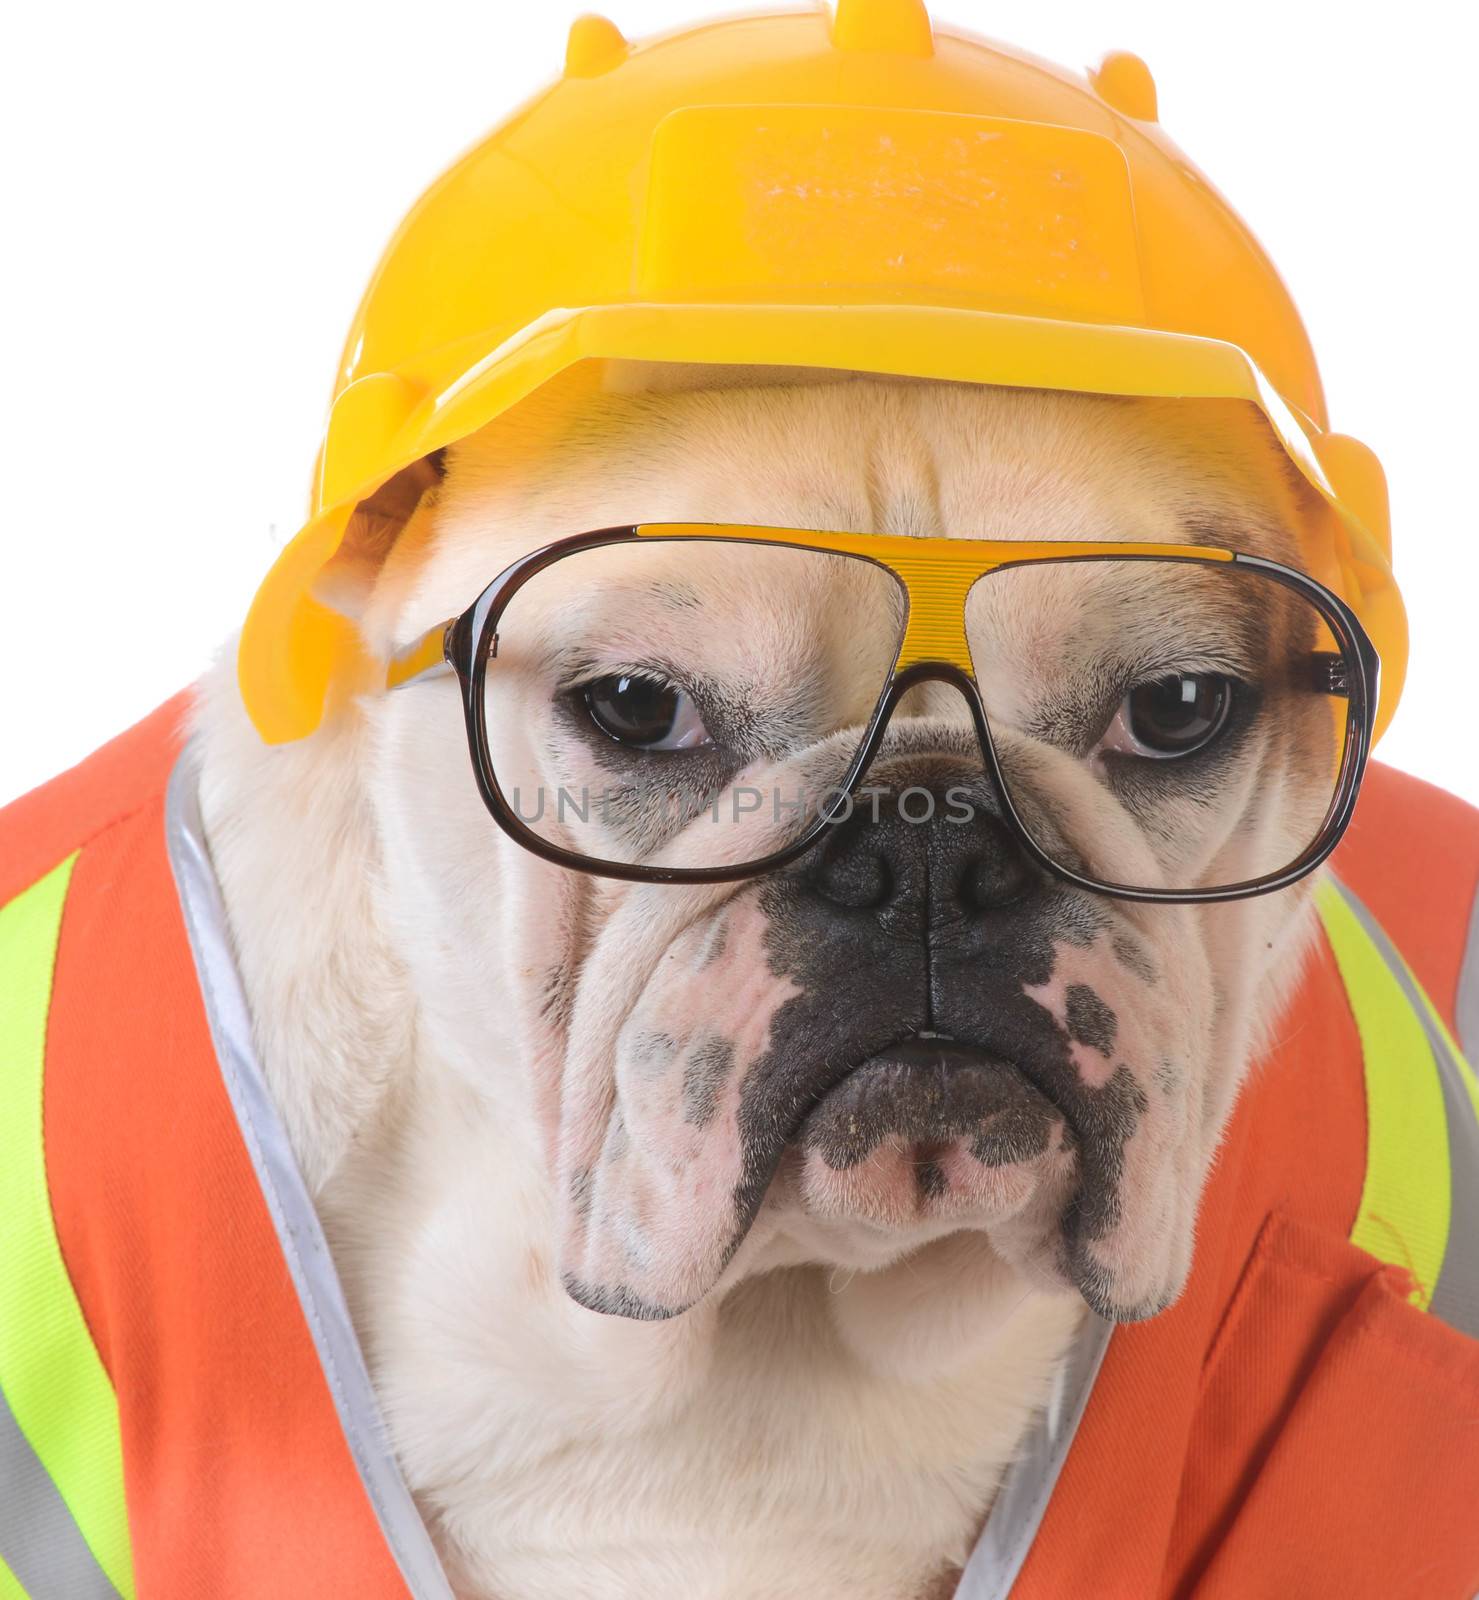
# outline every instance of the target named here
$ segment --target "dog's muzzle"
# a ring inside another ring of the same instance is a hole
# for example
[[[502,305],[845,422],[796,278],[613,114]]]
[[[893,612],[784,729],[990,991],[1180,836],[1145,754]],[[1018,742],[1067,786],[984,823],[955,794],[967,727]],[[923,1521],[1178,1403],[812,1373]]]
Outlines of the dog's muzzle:
[[[1110,956],[1111,914],[1101,902],[1044,873],[1018,849],[979,770],[952,756],[908,755],[882,761],[864,799],[812,857],[762,882],[749,903],[760,931],[742,965],[704,977],[727,991],[749,987],[759,965],[779,994],[750,1055],[716,1047],[676,1052],[684,1073],[703,1067],[702,1143],[658,1109],[646,1125],[626,1120],[632,1147],[649,1141],[640,1172],[602,1171],[614,1219],[606,1230],[589,1206],[579,1231],[582,1267],[566,1277],[572,1294],[594,1308],[645,1316],[673,1315],[710,1292],[771,1194],[780,1224],[793,1206],[815,1223],[862,1223],[899,1246],[953,1227],[1036,1227],[1034,1251],[1051,1229],[1049,1275],[1103,1299],[1094,1245],[1119,1222],[1126,1146],[1148,1110],[1144,1091],[1119,1054],[1119,1020],[1094,981]]]

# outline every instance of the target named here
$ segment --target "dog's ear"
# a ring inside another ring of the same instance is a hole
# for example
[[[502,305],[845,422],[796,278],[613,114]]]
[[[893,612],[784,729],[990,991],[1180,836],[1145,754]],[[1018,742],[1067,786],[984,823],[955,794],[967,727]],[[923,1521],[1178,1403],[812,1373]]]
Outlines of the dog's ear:
[[[314,580],[311,593],[323,604],[364,627],[371,602],[395,552],[405,555],[428,534],[438,491],[445,474],[444,452],[437,451],[404,468],[358,505],[351,518],[340,547]]]

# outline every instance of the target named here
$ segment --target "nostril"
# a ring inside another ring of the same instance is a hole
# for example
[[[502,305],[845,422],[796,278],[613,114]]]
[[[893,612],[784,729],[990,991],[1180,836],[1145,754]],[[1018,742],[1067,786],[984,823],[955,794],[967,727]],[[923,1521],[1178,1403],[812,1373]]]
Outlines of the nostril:
[[[805,875],[808,894],[842,912],[872,914],[892,937],[930,927],[955,929],[1031,898],[1041,886],[1041,874],[1004,821],[980,807],[967,826],[936,816],[926,823],[904,811],[902,797],[924,787],[923,782],[908,789],[876,789],[871,815],[857,810],[828,828]]]
[[[1030,864],[1016,848],[1003,841],[1003,848],[973,855],[965,864],[957,885],[958,901],[969,910],[1000,909],[1026,898],[1033,888],[1035,876]]]
[[[825,850],[813,878],[814,889],[823,898],[846,909],[866,910],[880,908],[892,898],[894,886],[894,875],[886,857],[878,850],[862,849],[835,838]]]

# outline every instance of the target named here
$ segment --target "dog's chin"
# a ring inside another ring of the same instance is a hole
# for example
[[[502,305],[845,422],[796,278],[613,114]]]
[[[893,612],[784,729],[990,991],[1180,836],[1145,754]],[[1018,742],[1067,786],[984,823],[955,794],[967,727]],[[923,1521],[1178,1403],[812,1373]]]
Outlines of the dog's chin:
[[[849,1065],[818,1065],[806,1094],[804,1070],[789,1060],[790,1114],[709,1122],[740,1183],[693,1152],[686,1161],[668,1161],[626,1131],[595,1173],[568,1185],[560,1274],[571,1297],[591,1310],[648,1320],[679,1316],[713,1292],[775,1266],[807,1263],[864,1270],[880,1269],[945,1234],[980,1232],[1000,1261],[1036,1288],[1077,1291],[1098,1313],[1117,1321],[1149,1316],[1169,1302],[1185,1274],[1180,1230],[1166,1220],[1164,1173],[1153,1152],[1130,1148],[1129,1172],[1158,1226],[1152,1230],[1125,1200],[1126,1122],[1145,1102],[1123,1065],[1099,1093],[1110,1098],[1081,1105],[1055,1079],[1051,1060],[1009,1055],[934,1033],[913,1033]]]
[[[1075,1163],[1074,1142],[1063,1115],[1017,1065],[957,1040],[937,1035],[913,1035],[865,1059],[828,1090],[807,1114],[782,1155],[770,1196],[773,1208],[791,1213],[814,1245],[838,1265],[867,1269],[884,1264],[934,1237],[964,1229],[1016,1233],[1012,1221],[1040,1215],[1050,1198],[1055,1212],[1070,1186]]]

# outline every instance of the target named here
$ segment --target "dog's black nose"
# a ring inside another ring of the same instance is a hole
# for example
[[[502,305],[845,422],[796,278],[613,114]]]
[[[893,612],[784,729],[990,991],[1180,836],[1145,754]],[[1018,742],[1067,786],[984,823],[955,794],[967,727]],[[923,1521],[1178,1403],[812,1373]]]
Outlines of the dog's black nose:
[[[833,825],[817,851],[807,881],[812,894],[841,913],[868,913],[893,934],[905,936],[957,927],[1030,897],[1044,880],[999,815],[996,803],[983,797],[978,787],[938,781],[870,786],[855,796],[851,815]]]

